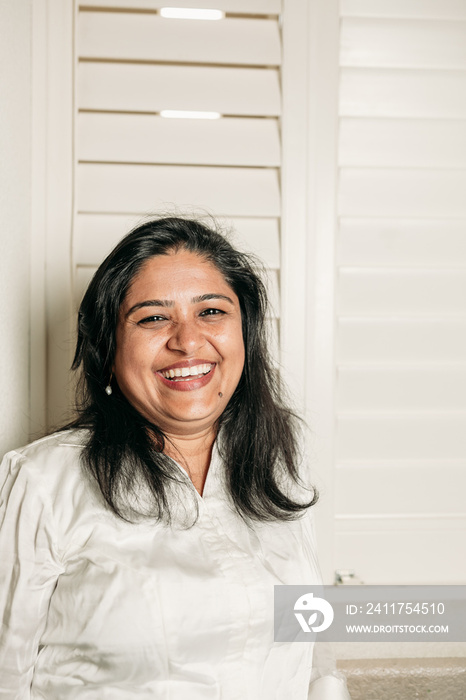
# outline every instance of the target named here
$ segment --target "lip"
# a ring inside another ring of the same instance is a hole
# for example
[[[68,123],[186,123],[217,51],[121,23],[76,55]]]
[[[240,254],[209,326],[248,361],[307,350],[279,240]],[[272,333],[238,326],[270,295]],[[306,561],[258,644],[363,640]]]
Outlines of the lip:
[[[211,362],[203,360],[193,360],[176,363],[156,372],[156,377],[166,386],[170,389],[176,391],[193,391],[202,388],[208,384],[212,379],[217,365]],[[213,365],[211,370],[207,374],[200,376],[193,375],[191,378],[185,378],[184,381],[175,381],[167,379],[161,373],[171,369],[196,366],[200,364],[209,364]]]

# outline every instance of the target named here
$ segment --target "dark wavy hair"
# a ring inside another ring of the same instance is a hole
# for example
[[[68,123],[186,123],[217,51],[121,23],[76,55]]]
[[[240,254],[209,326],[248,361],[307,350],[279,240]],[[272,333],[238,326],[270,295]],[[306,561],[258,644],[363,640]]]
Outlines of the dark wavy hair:
[[[115,513],[126,520],[140,514],[170,521],[170,491],[185,480],[181,479],[179,469],[163,451],[167,438],[159,427],[146,419],[131,405],[113,380],[111,397],[106,394],[105,387],[110,380],[116,349],[116,331],[121,305],[133,280],[148,259],[182,249],[196,254],[216,267],[236,294],[240,303],[245,354],[245,364],[239,383],[219,421],[222,430],[219,448],[225,465],[228,489],[237,511],[244,517],[263,521],[293,519],[318,499],[313,490],[305,501],[293,498],[294,486],[301,485],[298,470],[300,459],[299,420],[282,402],[283,395],[277,371],[271,363],[267,349],[266,319],[267,299],[265,289],[250,257],[234,249],[225,237],[197,220],[169,217],[149,221],[140,225],[123,238],[97,269],[79,308],[77,345],[72,368],[82,370],[78,388],[77,417],[70,426],[90,429],[83,453],[84,464],[96,479],[105,500]]]

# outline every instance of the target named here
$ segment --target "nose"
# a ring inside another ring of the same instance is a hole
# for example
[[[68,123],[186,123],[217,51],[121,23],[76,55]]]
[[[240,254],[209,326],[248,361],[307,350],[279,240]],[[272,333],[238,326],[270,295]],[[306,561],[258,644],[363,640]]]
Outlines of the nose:
[[[176,323],[168,340],[167,345],[170,350],[180,352],[187,355],[195,355],[199,349],[203,347],[206,341],[202,330],[198,325],[195,320],[184,320]]]

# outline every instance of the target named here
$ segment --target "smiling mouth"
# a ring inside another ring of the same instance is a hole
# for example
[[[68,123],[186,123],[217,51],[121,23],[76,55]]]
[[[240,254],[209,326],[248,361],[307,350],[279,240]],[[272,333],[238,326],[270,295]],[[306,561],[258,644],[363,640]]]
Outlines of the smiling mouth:
[[[209,373],[215,365],[210,363],[205,363],[190,367],[182,367],[161,371],[160,374],[167,380],[175,382],[183,382],[192,380],[194,378],[202,377]]]

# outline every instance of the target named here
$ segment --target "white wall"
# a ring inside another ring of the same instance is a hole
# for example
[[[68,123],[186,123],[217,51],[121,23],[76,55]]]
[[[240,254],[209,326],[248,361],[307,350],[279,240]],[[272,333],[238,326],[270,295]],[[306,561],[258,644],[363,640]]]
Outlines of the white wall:
[[[0,281],[0,383],[2,400],[0,407],[0,452],[27,442],[28,437],[29,417],[29,265],[31,184],[30,179],[31,151],[31,1],[3,0],[0,5],[0,90],[2,105],[0,111],[0,251],[1,268]]]

